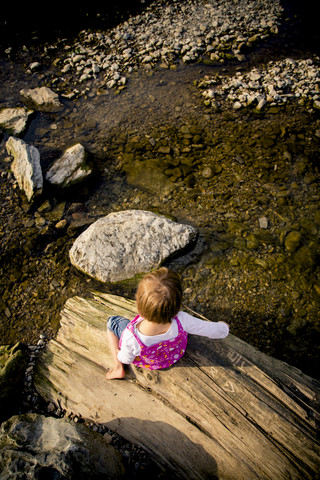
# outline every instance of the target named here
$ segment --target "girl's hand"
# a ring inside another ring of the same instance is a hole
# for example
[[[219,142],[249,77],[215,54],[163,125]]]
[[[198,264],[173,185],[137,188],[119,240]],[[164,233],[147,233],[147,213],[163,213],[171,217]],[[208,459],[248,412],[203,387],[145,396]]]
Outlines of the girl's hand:
[[[229,327],[230,327],[228,323],[224,321],[220,321],[217,323],[223,323],[227,325]]]

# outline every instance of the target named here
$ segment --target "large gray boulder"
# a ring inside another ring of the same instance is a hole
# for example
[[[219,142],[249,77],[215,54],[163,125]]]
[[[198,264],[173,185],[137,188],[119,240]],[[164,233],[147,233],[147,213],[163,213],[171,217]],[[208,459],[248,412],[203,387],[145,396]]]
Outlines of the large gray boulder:
[[[28,122],[29,117],[33,112],[32,110],[28,110],[23,107],[19,107],[15,108],[5,108],[0,111],[0,127],[9,132],[13,135],[19,135],[24,132]]]
[[[75,267],[92,277],[103,282],[115,282],[132,278],[136,275],[147,272],[159,266],[166,258],[182,249],[196,239],[197,231],[191,226],[177,223],[163,216],[148,211],[136,210],[129,210],[110,214],[95,222],[76,239],[69,253],[71,262]]]
[[[102,436],[91,430],[83,424],[76,424],[66,419],[59,419],[36,414],[28,414],[12,417],[2,424],[0,432],[0,480],[36,479],[77,480],[119,479],[124,477],[124,467],[119,453],[111,446],[106,444]]]
[[[92,171],[87,162],[87,154],[84,148],[81,144],[76,144],[65,151],[61,157],[57,159],[46,173],[45,178],[52,184],[63,187],[67,187],[79,182],[91,175]]]
[[[37,148],[31,145],[29,145],[22,140],[12,136],[8,140],[6,143],[6,148],[9,155],[13,156],[13,161],[11,165],[11,168],[21,190],[23,189],[29,201],[35,196],[42,193],[43,185],[43,178],[40,160],[40,154]]]

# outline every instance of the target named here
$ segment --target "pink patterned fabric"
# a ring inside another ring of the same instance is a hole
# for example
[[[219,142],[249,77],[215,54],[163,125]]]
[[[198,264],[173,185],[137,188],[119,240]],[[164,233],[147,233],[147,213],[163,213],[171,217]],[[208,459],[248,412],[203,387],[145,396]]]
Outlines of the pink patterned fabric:
[[[134,332],[134,327],[140,318],[139,314],[125,327],[130,330],[139,344],[141,349],[140,355],[136,357],[132,363],[136,366],[146,368],[151,370],[167,368],[178,361],[184,354],[187,346],[187,333],[183,328],[178,318],[175,317],[178,327],[178,334],[175,338],[158,343],[151,346],[145,346]],[[119,345],[121,349],[121,338]]]

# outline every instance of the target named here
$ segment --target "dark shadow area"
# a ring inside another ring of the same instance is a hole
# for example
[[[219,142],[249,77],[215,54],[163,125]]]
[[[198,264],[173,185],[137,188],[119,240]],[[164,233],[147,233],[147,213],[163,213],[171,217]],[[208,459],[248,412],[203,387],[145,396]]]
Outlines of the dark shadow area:
[[[287,328],[290,324],[291,317],[281,319],[283,322],[282,328],[279,328],[279,318],[282,318],[280,313],[278,317],[267,314],[262,318],[249,311],[233,311],[223,308],[217,308],[206,314],[206,318],[215,321],[224,321],[228,323],[230,327],[230,333],[247,343],[261,352],[280,361],[286,362],[290,365],[299,369],[306,375],[308,375],[319,381],[320,339],[320,333],[311,325],[304,325],[301,329],[294,333],[290,333]],[[232,366],[226,359],[224,347],[220,347],[219,340],[213,340],[203,337],[189,335],[188,345],[196,352],[198,351],[202,353],[201,360],[208,359],[207,366],[219,365],[225,367]],[[185,312],[192,314],[189,310]]]
[[[98,2],[93,2],[86,4],[79,4],[75,2],[56,2],[47,8],[42,5],[20,3],[17,7],[9,2],[5,2],[1,7],[0,30],[0,44],[4,47],[17,44],[36,45],[40,42],[48,42],[56,40],[58,37],[71,38],[79,33],[82,29],[95,29],[95,30],[111,28],[124,21],[131,15],[135,15],[142,11],[150,3],[150,0],[141,1],[141,0],[120,0],[116,2],[106,2],[102,4]]]
[[[320,35],[317,10],[317,4],[312,0],[283,0],[282,4],[285,10],[285,15],[295,18],[295,27],[292,31],[292,35],[295,40],[296,45],[303,49],[307,49],[316,53],[318,53],[320,48]]]
[[[131,441],[143,447],[147,452],[152,454],[156,465],[162,470],[163,474],[159,478],[170,480],[186,479],[191,480],[199,479],[204,480],[218,480],[217,464],[213,456],[209,455],[201,445],[193,443],[187,436],[170,424],[158,421],[153,422],[130,417],[124,418],[117,418],[103,425],[121,435],[125,432],[131,432]],[[147,440],[154,437],[159,439],[163,438],[161,453],[156,450],[157,439],[153,447]],[[149,470],[144,478],[154,478]],[[173,459],[175,458],[180,460],[178,462]]]

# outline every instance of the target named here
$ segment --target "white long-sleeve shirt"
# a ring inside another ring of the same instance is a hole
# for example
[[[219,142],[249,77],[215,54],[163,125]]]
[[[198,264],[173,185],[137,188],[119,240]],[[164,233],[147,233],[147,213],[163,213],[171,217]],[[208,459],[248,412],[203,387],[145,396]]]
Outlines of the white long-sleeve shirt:
[[[184,330],[189,334],[194,334],[207,337],[213,339],[224,339],[229,333],[229,328],[227,324],[223,322],[212,322],[201,320],[185,312],[180,311],[177,316]],[[133,334],[127,329],[125,329],[122,338],[121,348],[117,356],[119,361],[124,364],[130,364],[141,352],[140,346]],[[135,326],[134,330],[136,335],[144,345],[149,346],[177,337],[178,333],[178,326],[176,320],[173,319],[170,327],[167,332],[158,335],[150,336],[143,335]]]

